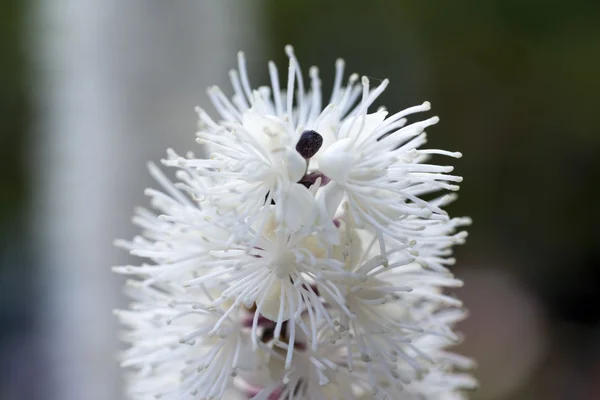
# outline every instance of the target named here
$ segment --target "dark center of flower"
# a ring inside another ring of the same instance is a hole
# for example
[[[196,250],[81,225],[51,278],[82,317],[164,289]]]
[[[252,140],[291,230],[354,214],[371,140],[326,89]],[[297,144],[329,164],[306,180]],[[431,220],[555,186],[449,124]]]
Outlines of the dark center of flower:
[[[317,171],[318,172],[313,172],[305,175],[298,183],[303,184],[306,188],[310,188],[316,181],[320,176],[321,180],[321,187],[326,185],[326,184],[330,182],[330,180],[328,177]]]
[[[321,147],[323,143],[323,138],[320,134],[312,130],[308,130],[303,132],[296,146],[297,151],[303,158],[308,159],[315,155]]]

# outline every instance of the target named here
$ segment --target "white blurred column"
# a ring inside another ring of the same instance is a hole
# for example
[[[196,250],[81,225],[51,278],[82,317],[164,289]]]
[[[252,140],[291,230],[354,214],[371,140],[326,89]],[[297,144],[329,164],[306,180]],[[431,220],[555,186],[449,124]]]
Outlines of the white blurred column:
[[[236,51],[243,47],[262,67],[266,64],[260,54],[260,2],[233,1],[67,0],[38,0],[32,13],[33,61],[37,73],[36,90],[38,108],[36,153],[31,166],[35,181],[35,216],[32,226],[38,237],[39,260],[43,269],[43,284],[46,295],[45,308],[41,312],[52,359],[51,369],[59,389],[46,398],[60,400],[111,400],[121,398],[121,373],[115,360],[118,326],[110,310],[124,304],[120,291],[121,279],[110,272],[110,266],[129,262],[127,256],[112,246],[113,238],[129,238],[136,232],[130,222],[134,205],[145,204],[143,189],[151,184],[145,169],[146,160],[160,160],[167,147],[200,152],[194,141],[195,118],[193,107],[197,104],[205,105],[205,87],[214,83],[226,85],[227,71],[234,66]]]

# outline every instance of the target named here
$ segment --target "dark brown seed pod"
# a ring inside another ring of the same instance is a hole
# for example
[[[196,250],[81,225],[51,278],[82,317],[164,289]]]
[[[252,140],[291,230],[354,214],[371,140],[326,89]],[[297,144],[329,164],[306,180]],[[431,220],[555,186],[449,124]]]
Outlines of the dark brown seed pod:
[[[303,158],[308,159],[315,155],[321,147],[323,143],[323,138],[320,134],[315,131],[311,130],[305,130],[302,134],[296,146],[296,150]]]

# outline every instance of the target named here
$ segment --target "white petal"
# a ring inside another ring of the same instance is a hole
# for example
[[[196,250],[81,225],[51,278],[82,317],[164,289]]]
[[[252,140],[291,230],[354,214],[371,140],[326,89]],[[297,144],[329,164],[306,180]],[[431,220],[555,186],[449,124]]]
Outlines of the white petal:
[[[344,121],[339,130],[337,137],[342,138],[357,138],[354,148],[359,147],[374,131],[384,120],[388,113],[382,110],[375,113],[366,115],[366,117],[360,116],[351,117]],[[377,140],[374,136],[372,139]]]
[[[287,191],[283,201],[283,219],[289,228],[294,231],[298,230],[302,225],[311,225],[316,216],[315,207],[315,199],[312,194],[307,188],[300,184],[291,184]]]
[[[348,151],[348,148],[351,144],[352,139],[346,138],[333,143],[320,159],[318,165],[321,172],[338,184],[345,185],[349,175],[351,167],[358,157],[354,152]]]
[[[287,149],[287,156],[288,176],[291,182],[295,183],[299,181],[304,175],[306,171],[307,164],[305,159],[294,149]]]
[[[329,220],[333,220],[338,209],[343,199],[345,192],[342,186],[338,185],[334,182],[331,182],[320,191],[319,194],[318,200],[321,206],[326,212],[326,216]]]
[[[338,109],[334,107],[330,111],[323,115],[321,117],[318,123],[313,129],[322,136],[323,140],[322,146],[312,159],[318,161],[328,148],[336,141],[338,137],[336,133],[340,123],[340,118]]]
[[[287,135],[287,131],[275,117],[271,117],[258,111],[260,103],[255,103],[251,108],[243,114],[242,121],[243,127],[266,149],[272,149],[278,147],[281,141]]]

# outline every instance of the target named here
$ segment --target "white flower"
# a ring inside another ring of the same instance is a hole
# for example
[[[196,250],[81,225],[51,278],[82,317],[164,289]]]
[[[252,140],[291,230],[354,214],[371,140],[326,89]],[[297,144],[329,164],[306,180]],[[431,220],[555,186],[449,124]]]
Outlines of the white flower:
[[[250,335],[244,329],[241,319],[242,311],[223,318],[224,312],[205,305],[210,303],[211,297],[208,292],[196,291],[184,292],[179,288],[166,284],[156,284],[152,287],[138,285],[131,281],[129,291],[136,300],[130,311],[117,311],[118,318],[132,330],[124,336],[124,340],[131,343],[131,347],[124,353],[122,365],[126,367],[137,367],[137,372],[131,377],[129,390],[132,398],[143,399],[161,396],[168,398],[183,398],[200,394],[204,397],[221,398],[226,390],[230,388],[233,377],[240,370],[250,370],[260,364],[261,353],[249,351]],[[217,321],[221,321],[219,328],[215,330],[214,326]]]
[[[444,291],[463,284],[450,273],[452,245],[463,243],[467,234],[460,228],[470,223],[469,218],[450,218],[444,209],[457,195],[431,196],[442,190],[456,191],[461,178],[449,174],[453,167],[426,164],[431,154],[459,157],[460,153],[420,149],[426,143],[424,129],[438,122],[437,116],[407,125],[406,116],[430,110],[429,102],[391,115],[382,109],[369,114],[369,108],[389,83],[386,79],[374,89],[367,78],[353,74],[343,86],[344,62],[337,60],[333,92],[325,108],[317,68],[310,68],[310,88],[306,92],[300,66],[290,46],[285,48],[290,60],[286,89],[282,90],[274,63],[269,63],[271,86],[251,90],[242,52],[238,56],[239,71],[230,71],[234,94],[230,100],[216,86],[208,91],[220,118],[214,119],[200,108],[198,141],[212,151],[210,158],[182,157],[170,150],[164,164],[177,169],[175,184],[150,163],[150,171],[165,192],[150,189],[146,192],[158,214],[140,208],[134,220],[144,232],[131,242],[116,242],[134,255],[147,259],[149,263],[114,267],[117,272],[135,276],[126,289],[135,300],[130,309],[116,312],[127,329],[124,338],[131,346],[122,356],[122,364],[133,369],[127,390],[131,398],[206,399],[238,398],[275,399],[454,399],[475,383],[462,369],[471,368],[471,361],[445,350],[458,339],[451,327],[464,315],[461,302]]]

